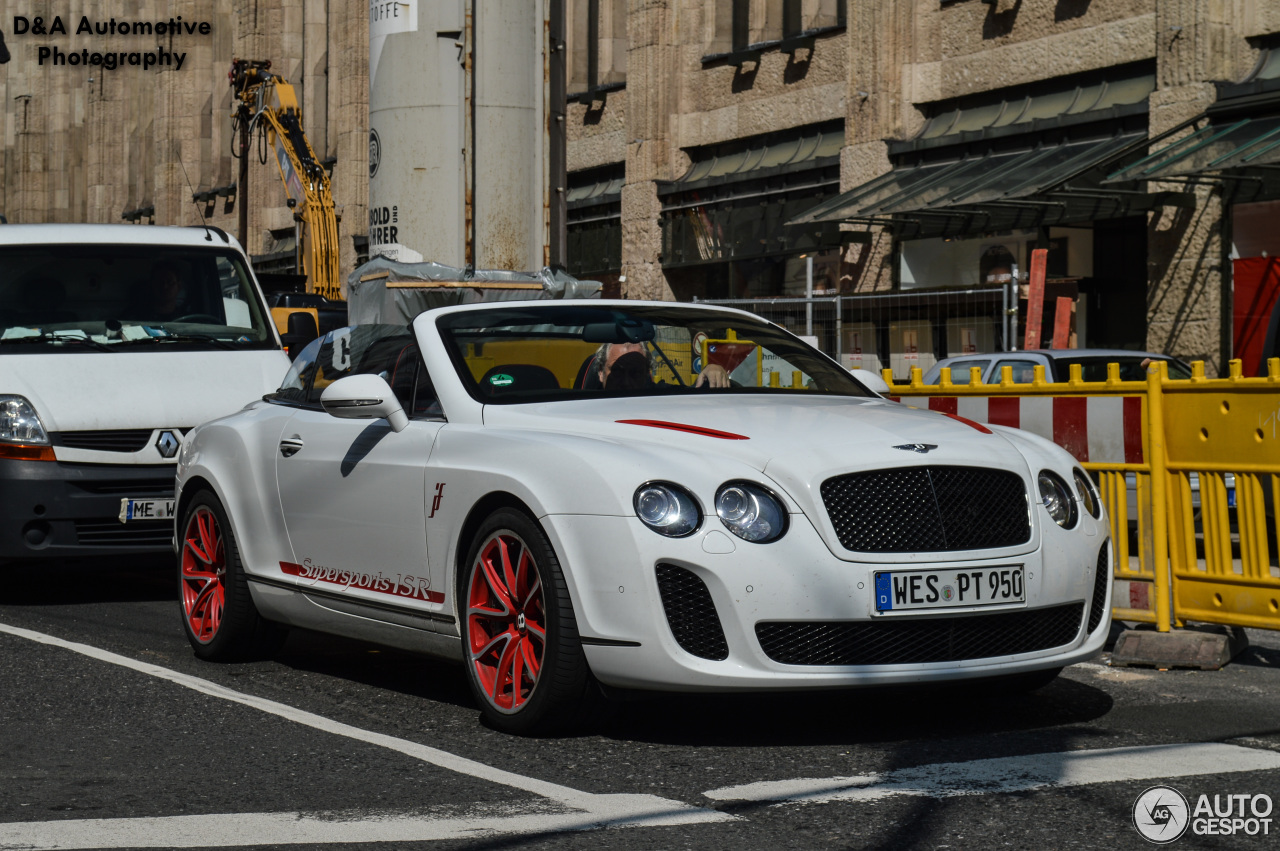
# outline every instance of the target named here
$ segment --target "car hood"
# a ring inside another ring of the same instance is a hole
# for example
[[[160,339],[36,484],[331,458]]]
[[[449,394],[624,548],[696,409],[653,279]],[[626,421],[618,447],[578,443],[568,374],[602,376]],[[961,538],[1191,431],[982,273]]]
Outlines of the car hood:
[[[1012,443],[1001,435],[945,415],[881,399],[720,395],[708,393],[690,397],[650,397],[485,407],[485,426],[543,429],[612,440],[622,444],[657,444],[704,456],[713,454],[738,460],[793,489],[807,490],[832,474],[867,469],[927,464],[978,465],[1010,469],[1026,475],[1026,461]]]
[[[234,412],[278,387],[289,365],[281,351],[257,350],[253,351],[141,352],[69,352],[4,355],[0,394],[17,394],[26,397],[34,407],[49,432],[149,428],[186,428]]]

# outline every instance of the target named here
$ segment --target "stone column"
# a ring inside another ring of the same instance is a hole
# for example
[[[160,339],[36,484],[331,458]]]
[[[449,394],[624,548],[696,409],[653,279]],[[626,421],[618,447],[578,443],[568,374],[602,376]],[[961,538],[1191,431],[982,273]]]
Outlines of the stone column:
[[[917,35],[928,38],[928,32],[914,33],[917,19],[929,22],[929,12],[917,13],[913,0],[849,0],[848,12],[849,66],[844,148],[841,153],[841,191],[848,191],[892,169],[885,139],[901,137],[912,107],[909,88],[903,80],[911,70],[911,47]],[[893,280],[892,233],[883,227],[863,224],[845,224],[841,230],[860,234],[845,245],[840,274],[842,290],[860,292],[891,289]],[[918,45],[916,49],[929,54],[928,43]]]
[[[1195,207],[1167,207],[1154,209],[1148,216],[1148,275],[1146,347],[1150,350],[1205,362],[1207,374],[1225,374],[1231,351],[1231,279],[1229,265],[1229,209],[1222,201],[1222,185],[1151,184],[1148,191],[1174,190],[1192,194]],[[1251,50],[1234,28],[1230,5],[1220,0],[1164,0],[1156,5],[1156,46],[1158,89],[1150,98],[1150,135],[1155,136],[1201,114],[1215,100],[1216,90],[1211,81],[1240,79],[1248,69]]]
[[[327,154],[337,155],[337,162],[331,176],[331,186],[336,206],[341,218],[338,225],[343,295],[346,293],[345,275],[355,267],[354,236],[368,233],[369,133],[368,101],[369,91],[368,68],[368,9],[366,4],[331,3],[329,7],[329,68]]]
[[[626,126],[626,176],[621,199],[623,297],[673,300],[674,296],[660,266],[661,233],[661,213],[656,180],[669,178],[670,118],[679,86],[674,61],[678,53],[674,36],[675,0],[637,0],[631,4],[628,25],[629,39]]]

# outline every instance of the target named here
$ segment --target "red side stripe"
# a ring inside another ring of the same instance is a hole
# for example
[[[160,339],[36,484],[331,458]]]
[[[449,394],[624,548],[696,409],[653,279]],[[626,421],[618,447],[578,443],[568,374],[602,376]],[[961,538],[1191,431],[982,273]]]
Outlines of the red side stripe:
[[[988,397],[988,424],[1020,428],[1020,400],[1015,397]]]
[[[693,434],[729,440],[746,440],[751,438],[743,435],[707,428],[685,424],[663,421],[637,419],[633,420],[619,420],[615,422],[622,424],[629,424],[673,430]]]
[[[951,398],[942,398],[930,397],[928,401],[930,410],[950,415],[955,415],[958,410],[958,399],[953,397]]]
[[[1142,434],[1142,397],[1134,396],[1132,397],[1123,397],[1123,430],[1125,463],[1134,464],[1144,463],[1144,456]]]
[[[973,428],[984,434],[992,434],[992,431],[982,424],[972,420],[953,413],[949,413],[943,412],[945,416],[949,417]]]
[[[1087,397],[1053,397],[1053,441],[1068,451],[1080,462],[1088,462],[1088,436]]]

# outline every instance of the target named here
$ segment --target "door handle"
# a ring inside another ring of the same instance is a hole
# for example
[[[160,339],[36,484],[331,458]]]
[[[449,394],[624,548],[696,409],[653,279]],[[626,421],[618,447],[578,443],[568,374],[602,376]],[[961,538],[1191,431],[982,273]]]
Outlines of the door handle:
[[[288,438],[280,440],[279,448],[282,456],[287,458],[293,456],[304,447],[304,442],[299,438]]]

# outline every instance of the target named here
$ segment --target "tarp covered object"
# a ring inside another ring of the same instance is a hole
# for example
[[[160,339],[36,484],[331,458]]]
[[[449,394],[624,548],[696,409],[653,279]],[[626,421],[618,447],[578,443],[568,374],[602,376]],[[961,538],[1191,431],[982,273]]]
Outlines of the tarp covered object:
[[[353,270],[347,280],[349,322],[353,324],[407,324],[421,312],[430,308],[483,302],[600,297],[601,283],[593,281],[580,281],[562,270],[545,268],[535,274],[501,270],[469,270],[431,262],[402,263],[378,256]]]

